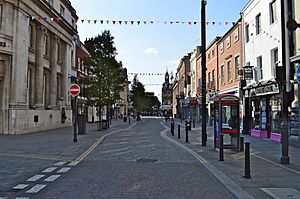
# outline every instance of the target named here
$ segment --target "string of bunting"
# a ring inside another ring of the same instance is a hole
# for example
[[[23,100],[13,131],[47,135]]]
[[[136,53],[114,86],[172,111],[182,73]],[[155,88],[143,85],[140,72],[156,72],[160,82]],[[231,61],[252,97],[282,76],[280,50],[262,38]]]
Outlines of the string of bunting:
[[[181,24],[194,25],[201,24],[201,22],[197,21],[153,21],[133,20],[108,20],[88,19],[79,19],[75,22],[78,24],[78,23],[99,24],[103,24],[122,25],[122,24],[129,25],[136,25],[145,24],[143,25],[152,24]],[[56,22],[62,22],[60,21],[66,22],[66,19],[62,17],[56,17],[40,16],[24,15],[25,18],[29,20],[40,20]],[[241,24],[243,23],[241,22],[232,22],[228,21],[222,22],[211,21],[207,21],[206,24],[207,26],[212,25],[235,25],[236,23]],[[250,23],[245,22],[245,26],[246,25]]]
[[[159,23],[168,24],[183,24],[194,25],[201,24],[201,22],[195,21],[144,21],[127,21],[107,20],[101,20],[81,19],[77,19],[76,23],[80,22],[82,23],[86,22],[89,24],[97,24],[98,21],[101,24],[108,24],[110,23],[114,25],[123,25],[121,24],[129,25],[129,24],[133,25],[135,24],[139,25],[142,23],[146,25],[149,24]],[[26,15],[22,15],[28,20],[40,20],[56,22],[58,23],[61,22],[67,23],[66,19],[61,17],[54,17],[56,18],[50,17],[36,16]],[[209,22],[206,22],[207,28],[209,24],[210,25],[226,25],[226,26],[231,24],[234,25],[237,23],[242,25],[242,22],[227,22],[229,21],[223,22],[218,22],[213,21]],[[272,39],[279,42],[281,41],[266,31],[262,30],[263,35],[264,34],[271,39]],[[255,23],[253,21],[249,22],[244,22],[245,26],[250,26],[250,25],[254,28],[256,27]]]
[[[151,76],[164,76],[164,73],[128,73],[126,74],[130,76],[131,75],[136,75]]]

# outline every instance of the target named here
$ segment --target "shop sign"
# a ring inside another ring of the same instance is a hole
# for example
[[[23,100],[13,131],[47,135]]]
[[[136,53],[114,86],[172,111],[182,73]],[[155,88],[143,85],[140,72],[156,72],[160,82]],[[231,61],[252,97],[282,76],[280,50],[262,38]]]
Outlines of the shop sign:
[[[269,85],[268,85],[251,89],[251,96],[254,96],[265,95],[279,93],[279,86],[276,84],[271,84]]]
[[[245,66],[244,69],[244,80],[252,80],[253,78],[253,66]]]

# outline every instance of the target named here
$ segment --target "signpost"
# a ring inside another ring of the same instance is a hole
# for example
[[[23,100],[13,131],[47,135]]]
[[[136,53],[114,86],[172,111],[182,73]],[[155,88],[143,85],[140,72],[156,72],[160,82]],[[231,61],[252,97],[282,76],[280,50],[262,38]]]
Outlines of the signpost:
[[[74,111],[73,110],[74,116],[74,121],[73,125],[74,129],[74,133],[73,142],[77,142],[77,97],[80,93],[81,90],[79,85],[77,84],[72,84],[69,89],[69,93],[75,98],[74,101],[74,107],[73,105]]]

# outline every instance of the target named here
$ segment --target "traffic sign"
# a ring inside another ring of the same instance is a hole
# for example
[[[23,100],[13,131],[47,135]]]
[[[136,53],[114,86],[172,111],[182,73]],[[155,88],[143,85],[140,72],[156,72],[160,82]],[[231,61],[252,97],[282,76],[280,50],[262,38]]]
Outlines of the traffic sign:
[[[300,83],[300,63],[297,67],[297,81],[299,85]]]
[[[79,95],[79,94],[81,90],[79,85],[77,84],[72,84],[69,89],[70,94],[74,97]]]

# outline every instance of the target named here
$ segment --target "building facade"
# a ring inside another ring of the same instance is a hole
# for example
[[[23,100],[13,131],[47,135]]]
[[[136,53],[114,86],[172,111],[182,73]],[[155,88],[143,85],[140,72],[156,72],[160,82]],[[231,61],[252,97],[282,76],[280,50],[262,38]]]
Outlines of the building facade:
[[[276,137],[280,132],[280,119],[282,99],[280,93],[279,86],[275,78],[280,66],[283,66],[282,59],[282,49],[281,30],[281,18],[280,14],[281,12],[279,0],[270,1],[250,0],[241,13],[242,17],[243,33],[244,39],[243,45],[245,57],[243,62],[244,66],[252,68],[253,72],[253,79],[247,81],[247,85],[243,88],[245,100],[244,101],[244,118],[251,121],[244,126],[245,133],[249,133],[253,136],[268,138]]]
[[[76,21],[78,18],[75,11],[68,0],[54,1],[35,1],[31,0],[21,1],[0,1],[1,12],[0,23],[0,114],[0,134],[20,134],[72,125],[72,115],[70,103],[70,97],[68,93],[69,81],[69,76],[71,72],[71,68],[75,60],[75,43],[73,39],[76,34]]]

